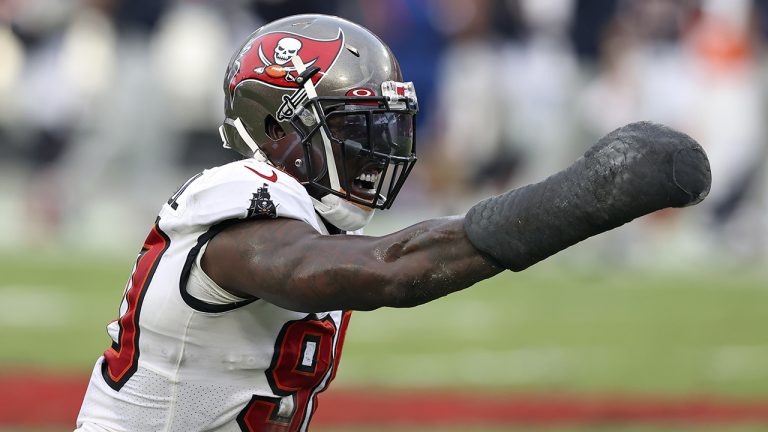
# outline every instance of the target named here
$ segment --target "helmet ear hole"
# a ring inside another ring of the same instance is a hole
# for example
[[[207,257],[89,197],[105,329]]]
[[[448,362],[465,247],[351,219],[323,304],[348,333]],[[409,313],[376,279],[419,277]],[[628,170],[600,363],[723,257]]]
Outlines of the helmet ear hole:
[[[273,140],[277,140],[286,136],[286,132],[284,130],[280,125],[275,118],[270,115],[266,117],[264,124],[265,126],[265,134]]]

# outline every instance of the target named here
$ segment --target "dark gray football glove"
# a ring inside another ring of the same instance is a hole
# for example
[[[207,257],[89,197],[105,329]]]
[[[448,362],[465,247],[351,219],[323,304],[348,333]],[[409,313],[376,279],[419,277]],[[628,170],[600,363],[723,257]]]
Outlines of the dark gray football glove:
[[[711,177],[709,162],[701,146],[689,136],[664,126],[648,122],[640,122],[627,125],[612,132],[601,139],[570,167],[538,183],[522,187],[483,201],[471,208],[465,218],[464,228],[473,245],[500,265],[514,271],[520,271],[582,240],[617,227],[646,214],[668,207],[683,207],[700,203],[709,192]]]

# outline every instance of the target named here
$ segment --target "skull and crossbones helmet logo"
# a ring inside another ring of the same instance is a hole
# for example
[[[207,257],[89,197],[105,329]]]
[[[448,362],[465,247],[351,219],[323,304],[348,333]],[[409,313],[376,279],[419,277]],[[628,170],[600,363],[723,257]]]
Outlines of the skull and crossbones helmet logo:
[[[317,39],[295,33],[282,31],[265,33],[248,41],[233,60],[235,67],[230,72],[228,79],[231,89],[239,82],[245,79],[256,79],[274,87],[283,88],[298,88],[296,66],[293,62],[294,58],[300,57],[306,69],[316,65],[322,71],[313,80],[316,84],[323,75],[331,68],[338,56],[344,43],[344,35],[339,28],[336,37],[327,39]]]
[[[283,65],[289,62],[292,58],[298,54],[302,46],[302,42],[296,38],[290,37],[284,37],[278,41],[278,43],[274,50],[274,62],[279,65]]]
[[[258,48],[258,55],[263,65],[253,69],[258,74],[265,74],[269,77],[275,79],[283,79],[288,82],[295,82],[295,76],[292,74],[296,71],[296,67],[292,63],[293,58],[297,56],[302,49],[304,43],[296,37],[286,36],[278,40],[272,53],[272,61],[266,56],[262,43]],[[317,61],[316,57],[306,61],[305,67],[311,66]]]

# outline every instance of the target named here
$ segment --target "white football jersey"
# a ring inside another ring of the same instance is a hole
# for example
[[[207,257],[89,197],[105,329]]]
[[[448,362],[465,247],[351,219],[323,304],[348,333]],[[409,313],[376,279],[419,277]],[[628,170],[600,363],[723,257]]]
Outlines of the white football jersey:
[[[186,182],[163,207],[138,257],[126,287],[118,318],[107,327],[113,343],[95,365],[77,422],[78,430],[139,431],[305,431],[317,406],[317,394],[327,388],[335,373],[350,312],[300,313],[278,307],[263,300],[239,299],[218,288],[200,269],[199,259],[208,240],[229,225],[245,219],[285,217],[304,221],[322,234],[329,234],[315,212],[307,191],[292,177],[266,164],[248,159],[204,171]]]

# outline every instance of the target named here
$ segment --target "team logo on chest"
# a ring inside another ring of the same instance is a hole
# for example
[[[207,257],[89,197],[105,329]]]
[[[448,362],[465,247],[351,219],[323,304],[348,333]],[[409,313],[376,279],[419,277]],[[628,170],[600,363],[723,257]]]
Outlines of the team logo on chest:
[[[337,35],[334,39],[315,39],[288,32],[274,32],[261,35],[249,41],[239,53],[236,62],[235,72],[229,81],[230,92],[243,80],[254,79],[273,87],[284,88],[299,88],[300,86],[296,81],[298,74],[291,60],[296,56],[300,56],[306,67],[315,66],[321,69],[312,79],[314,84],[318,83],[333,65],[340,54],[344,39],[343,33],[340,28]]]
[[[272,200],[268,190],[268,184],[264,183],[262,187],[258,188],[257,192],[253,193],[247,213],[246,218],[277,218],[277,213],[276,209],[277,207]]]

